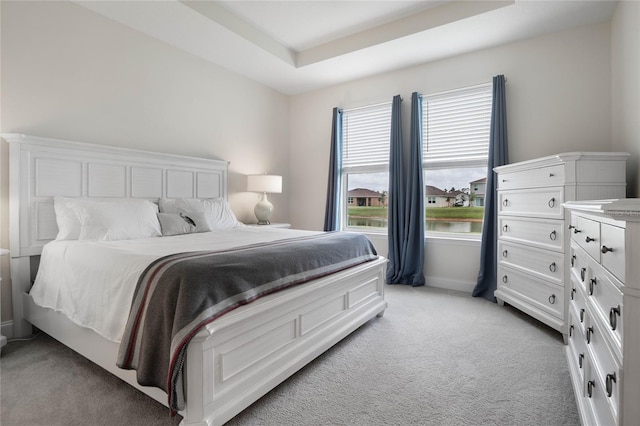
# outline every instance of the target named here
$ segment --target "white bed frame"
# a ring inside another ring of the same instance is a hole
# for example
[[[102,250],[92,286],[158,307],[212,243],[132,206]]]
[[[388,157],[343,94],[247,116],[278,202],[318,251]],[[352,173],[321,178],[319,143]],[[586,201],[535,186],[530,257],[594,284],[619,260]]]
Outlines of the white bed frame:
[[[10,222],[11,274],[15,337],[31,335],[33,325],[163,404],[167,405],[167,396],[161,389],[139,386],[134,373],[114,366],[119,344],[108,341],[89,329],[76,325],[58,312],[36,306],[28,294],[43,245],[55,237],[57,230],[52,196],[91,198],[142,198],[156,201],[160,198],[198,198],[227,197],[227,163],[223,161],[163,154],[6,133],[3,138],[10,143]],[[213,322],[194,337],[188,347],[185,375],[186,409],[181,412],[184,425],[222,425],[312,360],[376,315],[381,317],[386,307],[383,295],[386,260],[379,259],[303,285],[270,295],[238,309]]]

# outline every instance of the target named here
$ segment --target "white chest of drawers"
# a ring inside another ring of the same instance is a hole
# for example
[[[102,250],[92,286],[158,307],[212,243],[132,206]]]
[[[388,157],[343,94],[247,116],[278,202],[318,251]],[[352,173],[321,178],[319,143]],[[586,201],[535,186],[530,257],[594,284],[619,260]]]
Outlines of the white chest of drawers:
[[[640,425],[640,199],[573,202],[565,204],[571,215],[571,244],[567,269],[570,273],[570,299],[568,312],[569,340],[566,350],[567,359],[580,415],[583,425]]]
[[[605,153],[573,152],[497,167],[493,170],[497,173],[498,234],[497,251],[498,258],[496,299],[501,306],[505,301],[562,333],[566,341],[568,296],[567,286],[569,274],[564,267],[566,254],[569,246],[568,216],[563,207],[564,202],[577,200],[625,197],[627,153]]]

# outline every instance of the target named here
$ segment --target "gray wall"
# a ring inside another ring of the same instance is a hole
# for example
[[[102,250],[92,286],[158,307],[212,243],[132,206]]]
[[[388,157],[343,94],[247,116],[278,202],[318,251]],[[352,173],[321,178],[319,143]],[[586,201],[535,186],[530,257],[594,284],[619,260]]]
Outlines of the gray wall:
[[[413,91],[428,94],[488,82],[497,74],[504,74],[506,78],[510,161],[515,162],[568,151],[611,151],[611,82],[610,59],[611,46],[610,23],[587,26],[455,57],[291,97],[290,118],[290,158],[295,159],[291,165],[291,203],[307,206],[304,210],[292,207],[289,212],[292,223],[302,228],[317,229],[322,228],[328,165],[331,110],[335,105],[346,108],[390,100],[394,94],[401,94],[404,100],[402,113],[407,126],[404,130],[407,142],[409,133],[410,96]],[[428,240],[426,249],[425,272],[428,285],[467,290],[473,287],[478,273],[480,246],[478,241]],[[373,235],[379,251],[386,253],[386,237]]]
[[[0,3],[2,44],[0,128],[3,133],[20,133],[108,145],[118,145],[138,149],[230,160],[229,201],[240,220],[254,222],[253,209],[259,195],[246,192],[246,174],[269,172],[282,175],[285,181],[283,194],[274,194],[269,198],[275,206],[274,221],[287,221],[289,169],[288,126],[289,103],[287,96],[107,19],[71,2],[4,2]],[[2,183],[2,231],[0,246],[8,247],[7,179],[8,175],[7,142],[0,143]],[[8,268],[5,257],[2,270],[2,322],[12,318]]]
[[[640,175],[639,171],[640,153],[640,1],[623,1],[619,3],[612,19],[612,43],[611,60],[612,78],[611,82],[612,92],[612,107],[611,111],[612,135],[612,150],[629,152],[633,155],[628,163],[627,174],[628,190],[626,194],[630,197],[640,197]]]

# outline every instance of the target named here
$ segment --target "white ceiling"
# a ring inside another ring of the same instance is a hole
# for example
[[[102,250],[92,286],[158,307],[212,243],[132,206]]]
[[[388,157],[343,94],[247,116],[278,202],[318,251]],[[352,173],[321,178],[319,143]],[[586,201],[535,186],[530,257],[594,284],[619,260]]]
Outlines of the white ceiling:
[[[385,24],[443,3],[445,1],[424,0],[402,1],[253,1],[223,0],[219,2],[222,6],[261,30],[266,34],[287,47],[299,52],[339,38],[347,36]]]
[[[259,0],[253,1],[223,0],[191,1],[166,0],[162,1],[76,1],[88,9],[287,94],[296,94],[363,77],[578,26],[609,20],[617,4],[615,0],[507,0],[488,1],[430,0],[396,1],[372,0],[331,1]]]

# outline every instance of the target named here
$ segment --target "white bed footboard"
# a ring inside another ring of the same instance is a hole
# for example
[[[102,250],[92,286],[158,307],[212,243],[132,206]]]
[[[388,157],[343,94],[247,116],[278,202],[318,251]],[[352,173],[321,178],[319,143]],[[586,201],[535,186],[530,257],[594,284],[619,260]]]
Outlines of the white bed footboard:
[[[207,330],[199,335],[190,344],[187,361],[187,393],[189,400],[185,421],[186,425],[197,424],[221,425],[373,317],[382,315],[387,306],[383,296],[386,259],[380,259],[293,289],[273,295],[244,310],[233,312],[210,324]],[[194,405],[192,394],[202,395],[202,413],[193,413]]]
[[[180,413],[183,417],[182,425],[222,425],[325,351],[372,318],[383,314],[387,304],[384,300],[384,283],[386,259],[380,258],[335,274],[270,295],[235,310],[211,323],[189,343],[185,368],[185,386],[186,410]],[[49,309],[36,306],[29,295],[23,294],[25,319],[38,328],[163,404],[167,405],[167,395],[158,389],[138,385],[133,371],[122,370],[114,366],[119,344],[106,340],[92,331],[74,324],[64,315]]]

